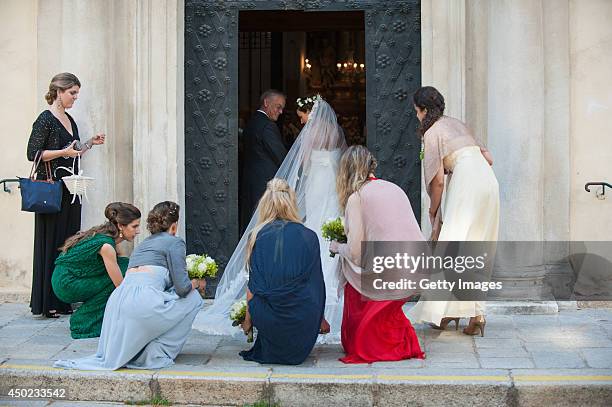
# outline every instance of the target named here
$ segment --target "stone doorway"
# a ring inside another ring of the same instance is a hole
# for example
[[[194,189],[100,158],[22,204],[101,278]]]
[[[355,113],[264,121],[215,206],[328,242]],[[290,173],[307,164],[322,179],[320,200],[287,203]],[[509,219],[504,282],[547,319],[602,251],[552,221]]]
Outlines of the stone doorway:
[[[318,13],[337,13],[334,26],[325,25],[315,27],[323,32],[349,32],[343,24],[355,24],[354,13],[358,13],[364,33],[364,65],[365,103],[363,140],[379,160],[378,176],[398,184],[406,191],[411,201],[416,217],[420,219],[421,196],[419,151],[420,144],[415,135],[417,123],[409,98],[411,94],[421,84],[421,50],[420,1],[358,1],[308,0],[261,1],[220,1],[192,0],[185,3],[185,192],[186,239],[189,253],[205,252],[214,257],[224,267],[240,237],[238,225],[238,143],[240,108],[239,92],[240,78],[239,56],[241,32],[256,32],[252,28],[238,27],[248,13],[271,12],[270,27],[259,32],[279,32],[297,14],[303,24],[325,24],[326,19],[316,18]],[[214,294],[215,282],[209,285],[209,295]],[[353,55],[353,63],[361,64]]]

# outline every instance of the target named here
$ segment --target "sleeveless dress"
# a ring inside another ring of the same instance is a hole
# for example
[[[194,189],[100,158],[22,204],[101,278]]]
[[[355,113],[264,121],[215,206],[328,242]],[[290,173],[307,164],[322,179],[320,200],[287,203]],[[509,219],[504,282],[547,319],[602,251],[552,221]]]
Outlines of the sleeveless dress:
[[[83,240],[65,252],[59,255],[55,262],[55,268],[52,275],[52,283],[53,291],[60,300],[70,304],[80,302],[84,303],[71,315],[70,322],[71,337],[75,339],[99,337],[101,331],[104,312],[108,299],[116,287],[107,272],[104,262],[99,253],[104,244],[108,244],[115,248],[115,242],[112,237],[102,234],[96,234],[91,237]],[[127,269],[129,258],[117,256],[117,262],[123,275]]]

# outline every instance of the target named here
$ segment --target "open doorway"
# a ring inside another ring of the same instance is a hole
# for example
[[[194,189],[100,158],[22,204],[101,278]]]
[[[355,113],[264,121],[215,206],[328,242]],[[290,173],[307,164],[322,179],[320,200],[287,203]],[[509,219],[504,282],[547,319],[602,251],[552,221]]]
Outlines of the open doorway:
[[[289,149],[303,127],[296,113],[296,98],[320,94],[335,110],[349,145],[358,144],[366,145],[366,80],[364,12],[313,12],[285,11],[246,11],[239,14],[239,53],[238,58],[239,134],[244,127],[254,111],[258,108],[260,95],[266,90],[272,88],[283,92],[288,96],[285,110],[277,122],[285,145]],[[239,167],[242,160],[243,144],[239,136]]]

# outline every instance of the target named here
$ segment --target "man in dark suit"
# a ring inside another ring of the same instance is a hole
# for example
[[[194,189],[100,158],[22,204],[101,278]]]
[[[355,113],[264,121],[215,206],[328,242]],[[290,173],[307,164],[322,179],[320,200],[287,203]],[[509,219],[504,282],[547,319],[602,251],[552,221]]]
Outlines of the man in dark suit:
[[[249,120],[243,132],[244,148],[240,189],[240,231],[243,232],[251,218],[259,200],[265,191],[267,182],[273,178],[287,154],[287,150],[284,144],[276,122],[283,111],[286,101],[285,95],[281,92],[274,90],[267,90],[260,97],[260,107]]]

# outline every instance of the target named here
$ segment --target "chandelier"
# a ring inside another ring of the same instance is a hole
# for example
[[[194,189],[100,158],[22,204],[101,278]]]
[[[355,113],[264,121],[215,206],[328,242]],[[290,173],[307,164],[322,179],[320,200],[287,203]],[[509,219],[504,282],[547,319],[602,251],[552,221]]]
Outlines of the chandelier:
[[[358,63],[351,60],[350,60],[343,62],[339,62],[336,64],[338,71],[342,74],[348,74],[363,73],[365,70],[365,64],[363,63]]]

